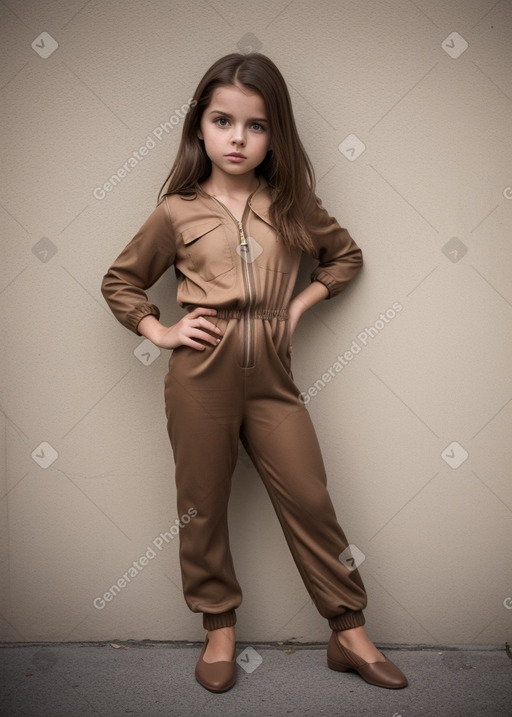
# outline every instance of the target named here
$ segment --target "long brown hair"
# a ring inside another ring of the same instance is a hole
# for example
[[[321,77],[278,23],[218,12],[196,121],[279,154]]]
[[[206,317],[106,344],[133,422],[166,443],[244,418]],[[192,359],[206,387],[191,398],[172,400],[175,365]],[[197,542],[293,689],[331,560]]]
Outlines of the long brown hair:
[[[161,187],[158,199],[166,195],[175,194],[192,197],[196,195],[199,183],[205,182],[211,172],[211,162],[205,151],[203,142],[197,135],[203,113],[210,103],[214,90],[219,87],[237,85],[259,94],[265,103],[269,125],[271,147],[263,161],[255,170],[256,175],[262,175],[271,187],[272,199],[269,217],[286,245],[308,252],[312,251],[312,243],[307,231],[303,211],[306,201],[314,194],[315,188],[314,170],[298,135],[289,94],[284,78],[272,60],[260,53],[239,54],[233,53],[220,58],[210,67],[201,80],[193,96],[189,111],[185,117],[180,145],[172,169]]]

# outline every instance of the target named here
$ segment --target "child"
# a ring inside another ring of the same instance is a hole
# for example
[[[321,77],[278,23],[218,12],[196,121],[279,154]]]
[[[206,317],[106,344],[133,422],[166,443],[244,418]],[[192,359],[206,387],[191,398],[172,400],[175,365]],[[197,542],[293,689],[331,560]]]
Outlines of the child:
[[[228,539],[227,507],[240,438],[267,489],[304,584],[320,614],[327,619],[332,632],[327,651],[328,666],[337,671],[355,670],[370,684],[392,688],[406,687],[408,681],[399,669],[377,650],[364,631],[366,594],[359,572],[344,565],[338,557],[349,544],[337,520],[326,486],[326,476],[315,432],[291,372],[292,337],[301,314],[320,300],[333,297],[343,290],[362,265],[362,253],[351,237],[323,207],[314,190],[314,173],[296,129],[287,87],[276,65],[262,53],[231,54],[215,62],[199,83],[186,118],[176,160],[162,188],[157,207],[103,277],[102,292],[116,318],[129,329],[172,352],[165,380],[165,402],[169,436],[174,455],[178,515],[193,515],[180,532],[180,561],[185,602],[192,611],[201,613],[207,634],[195,672],[197,680],[213,693],[229,690],[236,680],[234,624],[243,597],[234,570]],[[178,302],[188,313],[172,327],[159,323],[160,312],[144,293],[173,264],[176,273]],[[319,260],[309,285],[292,299],[302,251]]]

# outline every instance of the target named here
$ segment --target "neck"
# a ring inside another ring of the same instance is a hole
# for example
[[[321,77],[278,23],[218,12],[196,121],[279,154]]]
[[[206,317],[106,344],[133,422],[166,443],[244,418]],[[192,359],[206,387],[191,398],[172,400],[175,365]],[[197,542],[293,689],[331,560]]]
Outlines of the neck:
[[[203,189],[208,193],[214,196],[219,195],[238,197],[244,197],[250,194],[256,190],[259,184],[258,178],[254,172],[238,176],[233,176],[217,173],[214,167],[210,176],[203,184]]]

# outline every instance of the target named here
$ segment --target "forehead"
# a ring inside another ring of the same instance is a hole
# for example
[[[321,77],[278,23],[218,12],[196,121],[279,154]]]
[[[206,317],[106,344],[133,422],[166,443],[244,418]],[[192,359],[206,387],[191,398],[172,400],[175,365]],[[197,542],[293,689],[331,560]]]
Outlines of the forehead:
[[[239,115],[257,116],[261,118],[266,115],[265,103],[260,95],[245,88],[243,89],[237,86],[226,86],[217,88],[213,91],[208,110],[221,110],[234,116]]]

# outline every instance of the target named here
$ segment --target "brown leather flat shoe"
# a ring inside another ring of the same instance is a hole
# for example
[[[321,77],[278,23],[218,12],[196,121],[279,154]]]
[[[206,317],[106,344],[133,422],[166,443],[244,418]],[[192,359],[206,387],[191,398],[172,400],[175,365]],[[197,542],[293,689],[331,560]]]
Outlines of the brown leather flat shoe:
[[[207,635],[198,661],[195,670],[195,676],[198,682],[204,687],[210,691],[217,693],[223,692],[232,688],[236,682],[237,674],[237,668],[235,660],[236,648],[236,644],[233,651],[233,657],[231,661],[220,661],[211,663],[207,662],[203,659],[208,643],[208,637]]]
[[[405,676],[396,665],[386,658],[384,662],[380,661],[369,663],[366,662],[356,654],[350,650],[342,646],[337,638],[336,634],[333,630],[328,646],[327,653],[327,662],[330,669],[338,671],[354,670],[368,683],[379,687],[395,689],[403,688],[407,686],[408,682]]]

